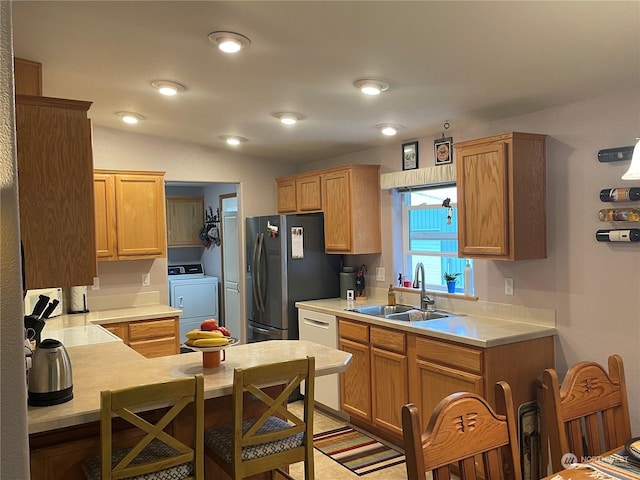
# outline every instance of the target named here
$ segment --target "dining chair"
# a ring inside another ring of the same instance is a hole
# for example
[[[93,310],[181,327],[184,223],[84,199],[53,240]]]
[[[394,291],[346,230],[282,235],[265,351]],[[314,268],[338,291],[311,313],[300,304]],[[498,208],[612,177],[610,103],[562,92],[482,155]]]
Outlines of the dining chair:
[[[150,480],[204,480],[204,382],[202,374],[192,377],[161,383],[142,385],[124,389],[101,392],[100,429],[100,453],[85,460],[82,466],[88,480],[110,480],[132,478]],[[165,431],[166,427],[189,405],[193,405],[193,412],[188,413],[193,420],[193,437],[188,445]],[[116,418],[121,418],[142,433],[135,438],[136,443],[130,448],[113,449],[113,424]],[[158,421],[143,418],[142,410],[168,407]]]
[[[276,479],[276,473],[288,479],[294,479],[283,469],[290,464],[303,461],[305,480],[314,480],[313,439],[315,357],[242,368],[234,369],[232,400],[232,424],[205,430],[205,453],[234,480],[238,480],[261,472],[271,472],[271,477]],[[303,380],[306,384],[302,415],[298,416],[287,410],[287,400]],[[257,401],[264,412],[251,419],[244,418],[249,408],[255,409]],[[266,392],[265,387],[284,384],[282,391],[277,395]]]
[[[554,369],[546,369],[543,373],[543,408],[549,441],[551,461],[553,472],[559,471],[566,467],[562,463],[562,457],[567,454],[573,454],[579,462],[584,457],[595,456],[621,446],[631,438],[631,430],[623,363],[621,356],[616,354],[608,357],[608,374],[600,364],[589,361],[578,362],[567,371],[561,386],[557,373]]]
[[[456,392],[443,399],[432,413],[425,432],[421,431],[418,410],[414,404],[407,404],[402,409],[402,421],[407,473],[408,480],[424,480],[428,478],[427,472],[431,472],[433,480],[450,480],[453,474],[463,480],[469,480],[478,478],[491,479],[506,479],[521,480],[520,459],[518,447],[516,418],[514,411],[510,386],[503,380],[495,385],[496,411],[492,408],[484,398],[476,394],[467,392]]]

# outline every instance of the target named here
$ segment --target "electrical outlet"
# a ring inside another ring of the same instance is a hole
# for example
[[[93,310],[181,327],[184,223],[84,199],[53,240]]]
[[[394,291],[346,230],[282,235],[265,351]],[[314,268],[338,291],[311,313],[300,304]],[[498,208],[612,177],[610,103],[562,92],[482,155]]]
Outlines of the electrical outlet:
[[[142,285],[145,286],[150,286],[150,274],[148,273],[143,273],[142,276]]]
[[[376,281],[385,281],[385,268],[381,267],[377,267],[376,270]]]
[[[92,290],[100,290],[99,277],[94,277],[93,280],[93,284],[91,287]]]
[[[514,295],[514,282],[513,278],[505,278],[505,295]]]

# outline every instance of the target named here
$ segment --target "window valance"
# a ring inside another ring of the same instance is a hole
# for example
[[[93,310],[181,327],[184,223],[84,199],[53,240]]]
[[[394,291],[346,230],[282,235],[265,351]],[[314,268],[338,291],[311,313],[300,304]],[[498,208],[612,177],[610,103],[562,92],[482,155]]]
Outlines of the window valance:
[[[380,179],[381,189],[407,189],[433,185],[445,184],[455,182],[456,178],[456,170],[455,165],[451,164],[444,165],[403,171],[381,174]]]

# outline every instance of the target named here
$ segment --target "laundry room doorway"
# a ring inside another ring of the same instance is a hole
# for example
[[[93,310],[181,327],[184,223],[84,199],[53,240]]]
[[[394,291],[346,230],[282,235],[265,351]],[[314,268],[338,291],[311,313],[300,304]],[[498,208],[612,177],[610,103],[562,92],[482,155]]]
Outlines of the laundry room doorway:
[[[225,324],[234,337],[244,343],[244,330],[242,326],[240,304],[241,306],[240,291],[240,262],[238,216],[237,198],[236,194],[220,195],[222,259],[222,296]]]

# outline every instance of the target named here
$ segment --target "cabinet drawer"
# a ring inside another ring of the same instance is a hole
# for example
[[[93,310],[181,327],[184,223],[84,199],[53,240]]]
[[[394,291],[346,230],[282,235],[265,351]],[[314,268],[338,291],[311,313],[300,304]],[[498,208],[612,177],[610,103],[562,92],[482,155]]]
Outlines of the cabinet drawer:
[[[148,358],[164,356],[179,354],[179,347],[175,335],[174,337],[131,342],[129,346],[136,351]]]
[[[168,337],[175,339],[176,331],[176,323],[175,319],[171,318],[172,319],[145,321],[133,322],[129,324],[129,341],[133,343],[135,341],[157,338]]]
[[[340,337],[367,343],[369,342],[369,326],[365,324],[353,322],[341,319],[339,321],[339,335]]]
[[[473,372],[482,373],[482,351],[469,348],[457,345],[448,344],[438,341],[418,337],[416,340],[416,355],[420,358],[432,361],[441,364],[448,365]]]
[[[406,336],[404,333],[392,330],[375,327],[372,326],[370,333],[371,340],[370,341],[373,346],[386,350],[406,354]]]

